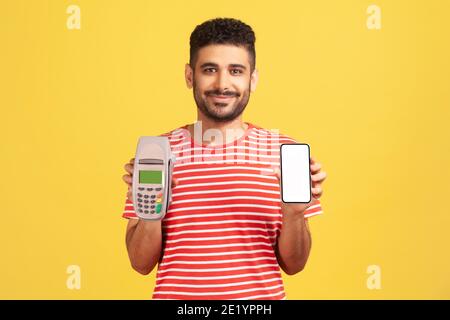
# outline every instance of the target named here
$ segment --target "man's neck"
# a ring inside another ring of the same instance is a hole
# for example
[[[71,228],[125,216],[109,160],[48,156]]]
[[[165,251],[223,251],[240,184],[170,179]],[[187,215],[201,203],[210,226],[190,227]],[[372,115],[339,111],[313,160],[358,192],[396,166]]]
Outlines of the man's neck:
[[[198,115],[197,122],[187,126],[192,138],[198,143],[201,144],[214,146],[215,145],[228,144],[240,138],[244,134],[248,127],[248,125],[242,121],[242,115],[233,120],[228,122],[217,122],[206,117],[199,113]]]

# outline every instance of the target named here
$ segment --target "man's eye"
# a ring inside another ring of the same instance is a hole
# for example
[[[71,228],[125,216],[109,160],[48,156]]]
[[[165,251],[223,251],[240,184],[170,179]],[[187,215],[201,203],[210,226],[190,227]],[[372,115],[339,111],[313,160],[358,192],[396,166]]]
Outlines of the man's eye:
[[[203,70],[207,72],[211,72],[215,71],[215,68],[207,68]]]
[[[231,72],[233,74],[240,74],[243,72],[239,69],[232,69]]]

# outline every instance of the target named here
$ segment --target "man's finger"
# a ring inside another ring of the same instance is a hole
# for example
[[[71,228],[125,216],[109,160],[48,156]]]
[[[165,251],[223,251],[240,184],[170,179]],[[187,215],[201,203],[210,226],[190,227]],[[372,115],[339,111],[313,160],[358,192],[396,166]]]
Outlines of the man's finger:
[[[127,163],[124,167],[125,170],[131,175],[133,175],[134,167],[134,166],[129,163]]]
[[[311,171],[314,174],[318,172],[318,170],[319,172],[321,168],[321,164],[319,163],[315,163],[310,165]]]
[[[272,168],[273,170],[273,174],[278,178],[276,179],[280,180],[280,169],[277,167],[273,168]]]
[[[319,199],[322,196],[323,192],[322,188],[320,187],[314,187],[316,188],[312,188],[312,192],[313,196],[315,199]]]
[[[311,180],[314,182],[319,182],[325,180],[326,177],[326,173],[324,172],[320,172],[316,174],[311,176]]]
[[[122,178],[124,181],[125,182],[130,185],[132,184],[132,177],[130,175],[126,174],[127,175],[123,175]]]

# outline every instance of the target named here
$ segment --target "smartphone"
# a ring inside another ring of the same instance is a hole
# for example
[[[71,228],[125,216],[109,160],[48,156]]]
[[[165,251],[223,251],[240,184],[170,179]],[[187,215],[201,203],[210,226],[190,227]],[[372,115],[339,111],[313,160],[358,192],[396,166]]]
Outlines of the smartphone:
[[[311,193],[312,181],[311,183],[310,160],[310,148],[308,144],[303,144],[298,143],[294,144],[283,144],[280,146],[281,182],[281,189],[282,201],[285,203],[309,203],[312,197]]]

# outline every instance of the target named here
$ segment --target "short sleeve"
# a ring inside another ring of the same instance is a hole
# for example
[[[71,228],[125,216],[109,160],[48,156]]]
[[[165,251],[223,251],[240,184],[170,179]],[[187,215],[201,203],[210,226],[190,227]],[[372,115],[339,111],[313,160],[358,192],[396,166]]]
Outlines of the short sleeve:
[[[313,204],[305,210],[304,215],[305,218],[309,218],[313,216],[319,215],[323,213],[322,206],[320,202],[321,201],[317,199],[314,204]]]
[[[138,219],[138,217],[135,212],[133,202],[129,200],[126,198],[124,209],[122,215],[123,218],[130,219]]]

